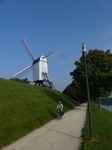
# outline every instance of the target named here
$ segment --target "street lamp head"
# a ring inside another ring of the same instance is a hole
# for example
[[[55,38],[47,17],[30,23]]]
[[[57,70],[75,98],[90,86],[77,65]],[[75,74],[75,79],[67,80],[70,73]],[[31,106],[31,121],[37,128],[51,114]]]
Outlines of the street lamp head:
[[[86,47],[85,43],[82,43],[82,52],[86,52]]]

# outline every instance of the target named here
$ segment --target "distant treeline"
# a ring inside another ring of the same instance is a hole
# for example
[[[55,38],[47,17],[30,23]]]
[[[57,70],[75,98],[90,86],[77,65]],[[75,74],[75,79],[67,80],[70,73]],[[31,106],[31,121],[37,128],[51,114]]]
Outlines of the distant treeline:
[[[9,80],[11,80],[24,83],[30,84],[31,82],[32,81],[28,81],[28,78],[22,79],[16,78],[12,78]]]

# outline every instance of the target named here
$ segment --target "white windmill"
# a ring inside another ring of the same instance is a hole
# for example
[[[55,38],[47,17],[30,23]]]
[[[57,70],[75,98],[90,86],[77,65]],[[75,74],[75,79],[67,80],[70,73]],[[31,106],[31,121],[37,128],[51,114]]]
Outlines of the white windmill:
[[[22,39],[24,44],[28,51],[28,52],[30,55],[33,62],[32,65],[29,66],[19,72],[14,75],[13,74],[13,78],[17,78],[18,76],[32,67],[33,69],[33,81],[35,84],[36,86],[38,83],[39,87],[40,85],[44,86],[48,86],[49,87],[54,88],[52,82],[49,81],[48,76],[48,71],[47,62],[47,58],[51,57],[53,54],[52,52],[51,52],[46,55],[43,54],[42,56],[36,59],[34,59],[34,58],[24,38]]]

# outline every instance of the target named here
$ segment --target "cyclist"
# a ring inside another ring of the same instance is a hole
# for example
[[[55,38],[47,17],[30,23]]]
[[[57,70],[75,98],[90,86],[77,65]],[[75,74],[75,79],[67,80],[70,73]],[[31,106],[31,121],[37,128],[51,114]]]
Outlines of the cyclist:
[[[60,113],[62,117],[63,113],[63,104],[61,102],[60,100],[57,106],[57,113]]]

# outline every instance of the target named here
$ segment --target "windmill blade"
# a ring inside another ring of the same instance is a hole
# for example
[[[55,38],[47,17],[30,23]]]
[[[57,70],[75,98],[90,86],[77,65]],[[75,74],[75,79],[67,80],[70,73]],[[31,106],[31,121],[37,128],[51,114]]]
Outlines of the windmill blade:
[[[34,62],[34,60],[35,60],[32,53],[31,52],[24,38],[22,39],[25,45],[25,46],[27,49],[30,55]]]
[[[14,78],[26,71],[32,67],[32,65],[29,66],[19,72],[12,76],[12,78]]]
[[[47,58],[51,57],[53,54],[52,50],[51,52],[48,53],[44,56]]]

